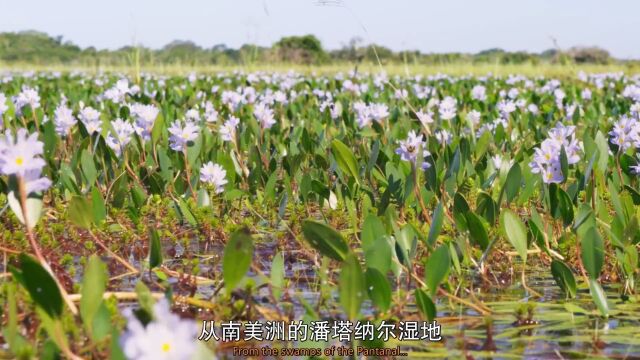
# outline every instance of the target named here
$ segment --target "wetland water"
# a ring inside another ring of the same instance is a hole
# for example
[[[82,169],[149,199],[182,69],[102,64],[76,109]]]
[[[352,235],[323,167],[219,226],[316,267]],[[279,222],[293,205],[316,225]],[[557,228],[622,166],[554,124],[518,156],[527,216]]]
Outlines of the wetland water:
[[[486,286],[477,288],[476,297],[492,310],[493,314],[484,316],[474,310],[449,302],[445,297],[439,297],[436,303],[442,338],[441,342],[401,342],[392,338],[385,346],[392,348],[398,346],[411,357],[434,358],[471,356],[475,358],[614,358],[625,359],[640,358],[640,304],[628,300],[623,302],[616,287],[605,286],[612,313],[608,319],[599,316],[586,286],[579,287],[576,299],[563,301],[564,295],[545,269],[530,269],[527,275],[529,286],[543,296],[531,298],[519,283],[519,276],[505,276],[509,280],[501,281],[502,286]],[[318,269],[310,260],[298,256],[298,250],[283,251],[285,258],[285,275],[290,281],[283,298],[291,303],[291,311],[298,320],[305,317],[304,303],[313,307],[320,297]],[[256,244],[256,256],[261,268],[251,270],[248,277],[253,282],[256,289],[251,295],[252,300],[262,308],[276,311],[269,296],[269,288],[261,285],[270,274],[271,260],[277,250],[275,242],[265,241]],[[175,263],[180,262],[181,257],[190,253],[199,254],[201,273],[221,271],[223,245],[214,244],[205,248],[194,241],[186,249],[182,245],[164,244],[165,251],[176,255]],[[423,320],[414,303],[407,303],[403,310],[403,317],[414,320]],[[211,297],[216,290],[216,285],[200,285],[195,292],[205,299]],[[123,291],[133,290],[135,278],[122,278],[118,290]],[[365,317],[372,314],[373,309],[370,301],[365,301],[362,312]],[[322,314],[326,320],[340,319],[341,314],[337,310],[335,314]],[[337,306],[339,294],[331,294]],[[232,349],[221,353],[232,356]],[[305,347],[305,344],[293,344],[294,347]],[[263,310],[262,318],[268,314],[268,310]],[[273,346],[265,341],[264,346]]]

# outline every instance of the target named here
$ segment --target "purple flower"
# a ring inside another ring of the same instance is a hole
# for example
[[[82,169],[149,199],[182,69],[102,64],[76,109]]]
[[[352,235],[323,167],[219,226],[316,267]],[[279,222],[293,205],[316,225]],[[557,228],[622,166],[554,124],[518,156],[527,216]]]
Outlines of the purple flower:
[[[260,125],[263,129],[268,129],[272,127],[276,122],[274,116],[273,110],[268,107],[265,103],[259,103],[254,106],[253,114]]]
[[[86,129],[89,134],[97,133],[101,132],[102,121],[100,119],[100,112],[91,107],[85,107],[80,110],[79,117]]]
[[[125,98],[127,94],[134,94],[137,89],[134,85],[133,89],[129,87],[129,83],[127,79],[120,79],[113,87],[109,89],[104,92],[103,97],[110,100],[114,103],[118,104],[124,102]]]
[[[202,166],[200,170],[200,181],[215,186],[215,193],[220,193],[224,191],[224,187],[227,183],[226,176],[226,171],[223,167],[218,164],[214,164],[210,161]]]
[[[25,183],[27,193],[37,192],[47,190],[51,185],[51,181],[45,177],[41,177],[41,172],[46,163],[41,157],[43,153],[44,145],[38,138],[38,133],[28,134],[26,129],[22,128],[17,131],[15,138],[10,131],[6,131],[3,137],[0,137],[0,174],[7,175],[15,175],[22,178]]]
[[[231,116],[220,128],[219,132],[222,140],[226,142],[235,142],[236,133],[236,129],[239,123],[239,119],[237,117]]]
[[[441,145],[445,145],[451,143],[452,139],[452,135],[447,130],[443,129],[444,130],[438,130],[435,132],[435,136],[438,141]]]
[[[396,154],[400,155],[401,159],[415,164],[420,163],[421,169],[426,169],[431,165],[423,159],[431,154],[426,149],[427,145],[422,134],[418,136],[415,131],[411,130],[405,140],[399,141],[399,146],[396,150]]]
[[[6,104],[6,96],[2,93],[0,93],[0,119],[4,113],[8,110],[8,106]],[[1,123],[0,125],[1,127]]]
[[[485,101],[487,97],[486,92],[486,88],[481,85],[477,85],[472,88],[471,95],[472,99],[477,100],[484,102]]]
[[[610,142],[618,146],[621,152],[623,152],[630,148],[636,148],[640,147],[640,123],[636,119],[625,116],[622,116],[614,125],[613,129],[609,132],[610,138]]]
[[[542,172],[543,181],[548,184],[551,183],[561,183],[564,179],[559,162],[554,162],[550,166],[543,169]]]
[[[183,128],[178,121],[174,121],[168,131],[171,135],[169,141],[170,139],[170,148],[176,151],[181,151],[185,150],[189,143],[194,141],[198,138],[199,127],[192,122],[186,121]]]
[[[77,119],[73,115],[72,110],[68,108],[65,104],[60,104],[54,112],[54,116],[55,130],[57,134],[63,137],[68,135],[72,127],[77,123]]]
[[[18,115],[22,114],[22,110],[24,106],[29,105],[31,109],[35,109],[40,107],[40,97],[37,90],[30,88],[26,86],[23,86],[22,91],[15,97],[14,101],[16,113]]]
[[[552,129],[548,133],[549,137],[543,141],[539,147],[535,149],[533,160],[530,164],[532,173],[541,173],[544,183],[554,183],[561,182],[565,179],[561,171],[560,160],[561,151],[564,146],[567,159],[569,165],[579,162],[580,158],[581,147],[579,142],[575,137],[575,126],[565,126],[559,123]]]
[[[182,319],[171,312],[168,301],[163,298],[153,306],[153,319],[145,325],[137,319],[131,310],[124,313],[127,320],[127,327],[120,340],[124,354],[129,359],[141,360],[152,359],[167,359],[186,360],[191,358],[197,350],[197,336],[198,328],[194,321]]]
[[[457,111],[457,101],[454,97],[447,96],[440,102],[438,111],[441,119],[445,120],[449,120],[453,119],[456,115]]]
[[[121,155],[124,148],[131,140],[131,138],[135,130],[131,124],[119,118],[111,123],[111,125],[116,133],[109,132],[107,136],[106,141],[107,145],[115,152],[117,156]]]
[[[135,120],[135,126],[134,124],[135,132],[145,141],[151,140],[151,133],[156,119],[159,113],[159,109],[153,105],[145,105],[136,103],[130,106],[131,113]]]

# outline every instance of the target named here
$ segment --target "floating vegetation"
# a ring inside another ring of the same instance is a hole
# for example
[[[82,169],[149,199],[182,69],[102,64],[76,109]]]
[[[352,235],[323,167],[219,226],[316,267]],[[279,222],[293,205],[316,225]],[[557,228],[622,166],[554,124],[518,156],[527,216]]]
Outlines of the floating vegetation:
[[[181,358],[309,356],[508,357],[640,357],[640,310],[637,293],[640,187],[640,78],[619,73],[568,75],[560,79],[519,76],[454,77],[445,75],[405,77],[358,73],[309,75],[294,73],[239,72],[168,77],[148,74],[132,79],[121,74],[43,73],[4,73],[0,87],[0,230],[2,259],[0,285],[1,358]],[[281,323],[283,327],[283,338],[274,335]],[[313,334],[302,338],[302,328]]]

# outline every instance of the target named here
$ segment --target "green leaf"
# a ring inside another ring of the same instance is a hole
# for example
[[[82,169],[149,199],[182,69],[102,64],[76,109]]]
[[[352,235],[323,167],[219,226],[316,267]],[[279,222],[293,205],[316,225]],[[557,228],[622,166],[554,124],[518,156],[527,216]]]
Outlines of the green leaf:
[[[216,156],[216,162],[223,167],[226,171],[228,183],[227,186],[234,183],[236,178],[236,174],[237,174],[233,159],[230,155],[223,151],[219,151]]]
[[[229,293],[236,287],[243,278],[249,269],[252,261],[254,249],[253,241],[250,233],[247,228],[243,228],[233,233],[224,250],[223,261],[223,276],[226,288]]]
[[[487,150],[492,138],[492,134],[489,132],[484,132],[476,142],[476,145],[474,150],[477,159],[481,159],[484,154]]]
[[[153,144],[156,144],[160,138],[163,132],[165,124],[164,123],[164,117],[162,113],[160,113],[156,119],[153,126],[151,135]]]
[[[198,136],[195,141],[193,141],[192,145],[190,142],[188,146],[187,147],[187,160],[189,165],[192,169],[195,168],[196,161],[199,157],[202,146],[202,136]]]
[[[457,148],[451,161],[446,171],[445,175],[445,179],[448,179],[455,176],[458,172],[460,167],[460,150],[461,149]]]
[[[364,296],[365,288],[364,290],[365,283],[364,276],[358,260],[355,254],[351,253],[344,259],[339,278],[339,297],[340,303],[348,318],[348,319],[353,320],[357,319]]]
[[[98,188],[94,187],[92,191],[92,207],[93,219],[94,223],[99,224],[103,222],[106,218],[107,214],[105,204],[101,194]]]
[[[58,137],[55,130],[55,122],[47,122],[42,125],[43,132],[44,152],[47,157],[48,157],[55,151],[57,142],[58,141]]]
[[[94,183],[98,176],[97,170],[94,162],[93,155],[86,149],[84,149],[81,154],[81,164],[82,170],[84,174],[87,186],[91,186]]]
[[[522,172],[519,163],[514,163],[507,175],[506,181],[502,191],[506,194],[507,199],[507,203],[511,203],[513,199],[515,199],[521,186],[522,180]]]
[[[527,257],[527,235],[525,226],[522,222],[514,213],[507,209],[505,209],[501,216],[501,224],[502,230],[511,244],[515,248],[522,260],[526,263]]]
[[[377,216],[373,214],[369,214],[365,219],[363,224],[361,236],[362,248],[365,251],[372,247],[375,243],[378,238],[386,234],[384,226],[381,220]]]
[[[282,253],[278,252],[274,257],[272,261],[271,271],[270,275],[271,283],[271,289],[273,296],[276,300],[279,300],[284,286],[285,276],[284,261],[284,257]]]
[[[604,244],[602,239],[595,227],[590,227],[585,233],[581,241],[581,255],[583,264],[588,273],[590,278],[595,279],[599,277],[604,261]]]
[[[365,275],[367,291],[369,296],[373,303],[380,311],[385,312],[389,309],[391,302],[391,288],[387,279],[380,271],[374,268],[368,268]]]
[[[278,179],[278,174],[277,172],[273,172],[268,179],[264,189],[265,197],[268,201],[275,202],[276,198],[276,186]]]
[[[554,259],[551,264],[551,269],[552,275],[556,283],[569,298],[574,298],[577,291],[577,287],[575,279],[573,274],[569,267],[563,262],[558,260]]]
[[[58,357],[56,353],[58,349],[68,348],[68,335],[63,327],[63,324],[60,318],[51,317],[45,310],[38,306],[35,310],[40,321],[40,327],[46,330],[48,338],[43,346],[42,352],[47,353],[54,358]],[[42,355],[43,359],[45,354]]]
[[[339,139],[334,139],[331,144],[332,153],[336,161],[342,172],[348,174],[352,176],[359,185],[360,182],[357,161],[352,151],[343,143]]]
[[[606,138],[601,131],[598,131],[595,138],[595,144],[597,145],[598,153],[597,169],[598,169],[602,172],[606,171],[607,169],[609,153],[609,148],[608,143]]]
[[[71,222],[77,226],[85,229],[89,229],[92,224],[92,217],[93,211],[92,204],[90,204],[88,200],[83,197],[79,196],[73,196],[69,203],[68,208],[68,216]]]
[[[459,192],[457,192],[454,196],[454,212],[463,214],[470,210],[468,203],[464,196]]]
[[[4,313],[7,318],[7,322],[2,334],[8,345],[11,352],[16,358],[23,359],[28,359],[32,358],[32,350],[29,343],[18,331],[18,315],[16,295],[16,284],[12,282],[8,282],[6,285],[6,312]]]
[[[486,228],[481,219],[474,212],[468,211],[465,216],[467,223],[470,238],[474,244],[476,244],[480,246],[482,250],[486,250],[489,244],[489,240]]]
[[[98,256],[94,254],[89,259],[85,268],[82,285],[80,307],[80,312],[85,328],[91,333],[93,329],[94,318],[99,309],[103,301],[103,297],[108,279],[108,275],[106,265],[100,260]]]
[[[564,145],[561,147],[560,156],[559,155],[561,170],[563,177],[563,183],[567,181],[569,176],[568,169],[568,161],[566,151]]]
[[[195,226],[198,224],[196,219],[189,207],[187,203],[184,199],[179,199],[177,202],[178,208],[182,217],[184,221],[188,222],[190,225]]]
[[[92,336],[95,341],[101,341],[105,339],[111,332],[113,327],[112,324],[111,314],[104,301],[100,305],[94,317],[91,332]]]
[[[556,218],[562,218],[564,226],[568,226],[573,222],[574,216],[574,212],[573,205],[571,199],[567,193],[555,183],[549,184],[549,190],[550,206],[552,215]]]
[[[29,194],[26,200],[26,207],[28,226],[31,229],[35,227],[41,215],[43,203],[41,195]],[[21,204],[19,200],[20,196],[16,186],[15,191],[11,185],[12,181],[10,181],[10,191],[7,195],[8,204],[15,215],[22,224],[26,224],[22,212]]]
[[[140,307],[141,312],[145,314],[145,318],[142,324],[146,325],[146,321],[151,321],[153,314],[153,306],[155,303],[153,296],[149,288],[145,285],[143,281],[137,281],[135,288],[135,292],[137,296]],[[139,319],[139,313],[136,313],[136,315]]]
[[[149,252],[149,262],[150,270],[162,264],[163,259],[162,258],[162,249],[158,233],[156,229],[151,228],[149,231],[149,243],[150,241],[149,247],[150,251]]]
[[[443,212],[443,207],[442,203],[438,203],[434,211],[432,218],[432,222],[429,231],[427,239],[427,244],[431,247],[434,245],[440,233],[442,226],[444,217]]]
[[[640,205],[640,193],[636,190],[628,185],[625,185],[624,187],[630,195],[632,199],[634,205]]]
[[[390,268],[392,259],[392,251],[390,238],[386,235],[381,235],[374,242],[365,252],[365,261],[368,268],[375,268],[383,274],[386,274]]]
[[[563,307],[569,312],[574,314],[578,313],[579,314],[589,314],[589,311],[588,311],[581,307],[575,304],[570,302],[567,302],[563,304]]]
[[[497,204],[489,194],[485,192],[480,192],[477,199],[477,203],[476,212],[485,218],[490,224],[494,224],[499,209]]]
[[[35,259],[25,254],[20,254],[19,259],[20,259],[22,284],[28,291],[32,300],[47,314],[55,320],[61,316],[63,308],[63,300],[58,287],[55,281],[49,272]]]
[[[604,291],[601,286],[596,279],[590,278],[589,281],[589,287],[591,295],[593,300],[600,312],[603,317],[608,317],[609,313],[609,308],[605,292]]]
[[[408,224],[401,229],[396,231],[395,241],[396,249],[396,254],[398,258],[401,263],[407,266],[411,266],[411,262],[416,248],[417,248],[417,240],[416,235],[412,226]]]
[[[121,344],[120,339],[120,334],[115,327],[112,331],[111,338],[109,350],[110,350],[110,355],[109,360],[125,360],[127,359],[120,345]]]
[[[435,305],[427,293],[421,289],[416,288],[415,292],[416,304],[419,310],[422,314],[426,316],[429,321],[433,321],[437,314]]]
[[[197,203],[198,207],[207,207],[211,205],[211,200],[209,194],[207,190],[203,188],[202,188],[197,191]]]
[[[572,226],[573,230],[576,230],[582,225],[586,222],[593,213],[593,211],[590,206],[591,205],[586,204],[582,204],[579,208],[575,220],[573,227]]]
[[[341,261],[345,260],[350,251],[347,244],[339,233],[328,225],[311,220],[304,220],[302,224],[302,231],[305,238],[314,249],[318,250],[323,255],[336,260]]]
[[[425,282],[429,289],[431,296],[435,295],[440,284],[448,275],[451,265],[451,260],[448,244],[443,244],[436,249],[429,257],[425,265]]]

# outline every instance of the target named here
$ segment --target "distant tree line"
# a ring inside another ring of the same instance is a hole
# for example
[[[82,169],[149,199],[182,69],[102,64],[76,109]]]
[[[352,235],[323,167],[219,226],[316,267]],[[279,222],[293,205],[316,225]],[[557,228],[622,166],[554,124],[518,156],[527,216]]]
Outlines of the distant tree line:
[[[246,44],[237,49],[230,48],[221,43],[205,49],[191,41],[176,40],[159,49],[152,49],[141,46],[128,46],[115,50],[99,50],[93,47],[82,48],[68,41],[63,41],[61,36],[53,37],[45,33],[34,31],[0,33],[0,62],[7,64],[18,63],[41,64],[61,64],[95,66],[114,66],[135,63],[166,65],[174,64],[187,65],[222,65],[268,63],[322,64],[341,63],[376,63],[380,60],[383,64],[398,63],[421,64],[446,64],[459,62],[503,64],[574,63],[605,64],[617,62],[606,50],[595,47],[578,47],[565,50],[550,49],[541,53],[517,52],[508,52],[498,48],[485,50],[475,54],[463,53],[423,53],[419,51],[394,51],[381,45],[364,45],[359,37],[353,39],[336,50],[326,50],[315,36],[311,35],[284,37],[269,47]]]

